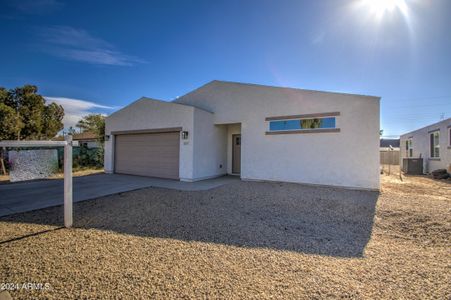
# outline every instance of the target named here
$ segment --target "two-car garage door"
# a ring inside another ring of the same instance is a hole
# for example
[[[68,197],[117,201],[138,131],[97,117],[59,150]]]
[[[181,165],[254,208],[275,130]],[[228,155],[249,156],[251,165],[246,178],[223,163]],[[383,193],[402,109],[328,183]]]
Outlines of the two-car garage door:
[[[115,173],[117,173],[155,177],[175,179],[179,179],[179,149],[180,137],[179,132],[166,132],[162,133],[150,133],[128,134],[115,135]]]

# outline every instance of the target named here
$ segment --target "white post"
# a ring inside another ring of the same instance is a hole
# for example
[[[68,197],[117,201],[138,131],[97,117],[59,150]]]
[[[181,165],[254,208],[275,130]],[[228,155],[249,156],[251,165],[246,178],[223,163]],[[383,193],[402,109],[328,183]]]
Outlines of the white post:
[[[66,144],[64,147],[64,225],[68,228],[72,226],[73,222],[73,210],[72,206],[73,202],[72,185],[72,166],[73,162],[72,153],[72,135],[66,135],[65,138]]]

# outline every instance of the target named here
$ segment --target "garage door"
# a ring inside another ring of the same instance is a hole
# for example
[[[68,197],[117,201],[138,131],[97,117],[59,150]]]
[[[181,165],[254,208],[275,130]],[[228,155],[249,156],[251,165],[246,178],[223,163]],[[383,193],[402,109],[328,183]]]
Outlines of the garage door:
[[[179,132],[136,134],[131,134],[117,135],[115,138],[115,172],[117,173],[155,177],[175,179],[179,179]]]

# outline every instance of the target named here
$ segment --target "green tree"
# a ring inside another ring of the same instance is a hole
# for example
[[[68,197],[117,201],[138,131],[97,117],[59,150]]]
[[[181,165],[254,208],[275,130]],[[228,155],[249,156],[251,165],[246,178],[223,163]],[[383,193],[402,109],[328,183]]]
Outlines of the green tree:
[[[76,127],[80,128],[81,132],[92,132],[96,134],[99,138],[99,142],[103,143],[104,139],[105,129],[105,118],[103,115],[99,114],[89,114],[79,121],[76,125]]]
[[[76,126],[83,132],[92,132],[96,134],[98,138],[98,142],[100,143],[101,147],[97,148],[92,158],[94,162],[97,166],[103,166],[104,156],[104,146],[105,124],[105,116],[98,114],[89,114],[79,121]]]
[[[7,100],[8,96],[8,92],[5,88],[1,87],[0,88],[0,103],[6,104],[5,103]]]
[[[316,118],[314,119],[304,119],[300,121],[301,123],[301,128],[305,129],[310,128],[308,129],[320,128],[321,124],[321,120]]]
[[[18,134],[23,127],[23,124],[19,116],[14,109],[0,102],[0,140],[13,140],[17,138]]]
[[[74,129],[71,125],[68,129],[68,132],[66,132],[70,135],[72,135],[76,134],[76,132],[75,127]]]
[[[45,106],[43,116],[43,128],[42,132],[44,136],[49,137],[53,137],[60,131],[64,128],[62,121],[64,114],[64,110],[62,106],[55,103],[50,103],[49,105]]]
[[[19,138],[23,137],[25,139],[40,139],[43,128],[43,114],[45,107],[45,100],[42,96],[37,94],[37,86],[26,85],[23,87],[14,89],[12,94],[14,103],[18,111],[22,121],[24,125],[20,132]]]
[[[3,128],[3,135],[9,138],[14,137],[14,139],[49,139],[54,137],[63,127],[62,120],[64,116],[64,109],[59,105],[53,103],[46,106],[45,100],[42,96],[38,94],[38,87],[31,85],[25,85],[22,87],[18,87],[14,89],[7,90],[4,88],[0,87],[0,103],[3,104],[2,109],[2,117],[7,119],[1,121]],[[15,115],[15,119],[12,115],[13,111]],[[8,122],[7,127],[5,124]]]

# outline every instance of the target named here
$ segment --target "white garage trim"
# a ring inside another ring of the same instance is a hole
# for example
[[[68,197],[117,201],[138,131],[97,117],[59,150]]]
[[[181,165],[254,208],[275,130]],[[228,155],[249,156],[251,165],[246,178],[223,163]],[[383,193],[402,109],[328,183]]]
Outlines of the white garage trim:
[[[173,127],[171,128],[166,128],[146,129],[137,130],[117,131],[112,131],[111,134],[114,135],[134,134],[138,134],[155,133],[175,132],[179,132],[182,131],[182,127]]]
[[[114,172],[116,173],[164,178],[173,179],[179,179],[180,143],[180,128],[176,128],[154,129],[144,130],[124,131],[119,134],[116,132],[114,140]]]

